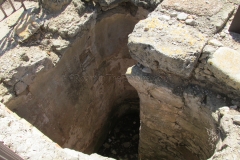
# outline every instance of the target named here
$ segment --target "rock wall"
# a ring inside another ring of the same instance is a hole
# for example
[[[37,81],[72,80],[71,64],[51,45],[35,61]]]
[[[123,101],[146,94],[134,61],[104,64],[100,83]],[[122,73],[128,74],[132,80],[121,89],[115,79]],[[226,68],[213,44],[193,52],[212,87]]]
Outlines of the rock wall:
[[[45,135],[41,132],[35,127],[24,119],[19,117],[14,113],[9,110],[4,104],[0,103],[0,124],[1,122],[0,129],[1,127],[0,134],[0,139],[4,145],[12,150],[22,158],[24,159],[28,159],[32,160],[37,159],[59,159],[63,160],[63,159],[86,160],[92,160],[96,159],[105,160],[111,160],[111,158],[103,157],[96,154],[88,155],[72,150],[65,148],[65,150],[51,140]]]
[[[21,60],[22,67],[14,66],[5,70],[5,73],[12,70],[9,74],[2,74],[3,84],[7,85],[9,91],[13,91],[11,96],[4,95],[4,101],[9,108],[38,128],[46,135],[61,146],[74,149],[86,153],[92,153],[101,143],[104,140],[105,134],[117,118],[132,108],[124,106],[125,103],[138,101],[137,92],[128,82],[124,74],[128,67],[133,65],[137,62],[131,58],[127,46],[127,42],[128,34],[132,32],[134,26],[144,14],[137,14],[138,10],[136,6],[132,10],[123,5],[106,13],[102,13],[97,15],[95,10],[78,18],[78,13],[75,9],[74,4],[70,4],[60,16],[51,19],[43,26],[46,30],[59,35],[59,37],[55,39],[54,35],[42,40],[41,48],[46,49],[45,53],[38,48],[26,49],[27,48],[15,49],[24,57],[25,61],[18,57],[14,60]],[[41,59],[33,56],[35,56],[34,52],[40,55],[42,62],[35,63],[31,61]],[[72,15],[72,26],[66,23]],[[62,38],[72,38],[72,40],[68,41]],[[61,58],[60,60],[55,56],[57,55]],[[4,63],[6,67],[10,63]],[[60,30],[55,28],[61,26]]]
[[[127,76],[130,83],[138,90],[138,94],[140,98],[140,116],[141,121],[140,140],[139,150],[141,159],[157,159],[161,156],[161,159],[208,159],[214,152],[216,143],[219,138],[218,136],[219,132],[217,131],[218,121],[211,116],[212,112],[215,112],[215,108],[211,105],[209,101],[220,104],[221,100],[216,98],[216,94],[212,93],[206,89],[203,89],[193,85],[188,85],[184,86],[184,81],[179,80],[179,82],[172,83],[171,78],[165,75],[164,77],[156,76],[147,74],[141,71],[139,67],[136,66],[128,69]]]
[[[234,133],[228,134],[225,125],[220,122],[224,119],[221,114],[225,109],[220,107],[228,106],[232,106],[231,112],[240,114],[233,109],[238,109],[239,93],[238,67],[239,43],[235,46],[235,51],[230,44],[226,42],[228,37],[231,42],[230,34],[234,40],[240,36],[227,31],[231,22],[230,18],[234,12],[234,3],[213,0],[208,2],[198,1],[191,2],[170,0],[164,0],[147,18],[139,22],[135,27],[133,32],[129,35],[128,44],[132,58],[138,61],[139,64],[129,68],[126,74],[129,82],[138,92],[140,99],[140,115],[141,123],[139,153],[140,159],[221,159],[225,156],[228,149],[232,149],[233,155],[227,155],[232,158],[239,157],[237,150],[238,146],[231,138],[237,140],[237,137],[233,138]],[[222,141],[232,145],[223,146]],[[231,120],[231,127],[236,128]],[[228,113],[229,108],[225,107]]]

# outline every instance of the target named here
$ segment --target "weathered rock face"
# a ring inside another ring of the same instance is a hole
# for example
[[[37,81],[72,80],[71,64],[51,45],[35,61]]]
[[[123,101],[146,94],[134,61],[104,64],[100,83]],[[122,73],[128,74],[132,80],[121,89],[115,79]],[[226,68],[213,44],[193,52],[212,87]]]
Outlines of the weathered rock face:
[[[230,106],[238,103],[238,99],[239,91],[238,86],[239,82],[238,78],[239,70],[237,64],[239,52],[223,46],[229,46],[228,42],[224,44],[218,40],[211,37],[219,37],[214,34],[224,27],[234,10],[234,5],[227,2],[209,1],[207,5],[200,7],[205,2],[195,1],[192,3],[184,1],[165,0],[144,20],[140,21],[135,27],[133,32],[129,35],[128,44],[132,58],[138,61],[140,64],[129,68],[126,74],[129,82],[137,89],[140,100],[140,115],[141,123],[140,136],[139,155],[140,159],[207,159],[211,157],[213,159],[220,159],[227,155],[224,154],[222,141],[228,141],[224,143],[232,144],[233,152],[232,158],[239,156],[237,152],[238,145],[231,140],[234,136],[233,132],[229,133],[227,126],[231,124],[234,129],[237,129],[232,125],[234,121],[227,122],[226,118],[221,117],[225,113],[230,117],[226,112],[230,111],[225,111],[223,106]],[[208,27],[201,27],[204,23]],[[199,10],[196,8],[203,8],[204,10]],[[215,18],[222,14],[221,18]],[[231,110],[233,115],[236,112]]]
[[[137,6],[142,7],[146,8],[144,9],[154,10],[157,6],[159,4],[163,1],[161,0],[93,0],[98,3],[99,3],[100,7],[101,5],[102,10],[108,10],[113,8],[119,5],[120,3],[125,2],[130,2]]]
[[[240,88],[240,77],[239,72],[240,68],[236,65],[238,62],[239,52],[236,51],[232,49],[226,47],[222,47],[215,51],[214,54],[210,56],[207,62],[208,62],[208,67],[210,71],[212,71],[216,78],[234,88],[235,89],[239,90]],[[234,58],[234,59],[232,58],[233,56]]]
[[[128,67],[133,65],[137,62],[131,58],[128,51],[127,44],[128,34],[132,32],[134,25],[139,21],[138,17],[133,16],[123,7],[119,7],[110,12],[102,14],[96,17],[94,12],[89,16],[86,29],[81,32],[81,36],[76,38],[69,47],[69,42],[60,39],[51,41],[54,50],[62,56],[60,62],[54,67],[44,72],[38,77],[31,77],[35,80],[28,83],[24,80],[24,76],[29,72],[27,68],[22,68],[22,74],[17,77],[12,84],[16,93],[17,97],[7,103],[8,107],[40,129],[43,133],[63,147],[72,148],[87,153],[91,153],[100,143],[104,137],[103,135],[114,120],[115,115],[115,119],[129,109],[125,107],[121,108],[121,104],[132,101],[136,101],[138,98],[136,91],[128,82],[124,74]],[[52,23],[48,23],[49,30]],[[27,50],[25,55],[30,55]],[[15,81],[19,81],[16,85]]]
[[[167,72],[174,73],[184,77],[189,77],[191,73],[197,62],[197,60],[200,55],[202,49],[207,39],[207,36],[190,27],[191,26],[179,27],[183,25],[175,19],[170,20],[170,16],[159,13],[153,12],[150,17],[140,22],[136,25],[133,33],[129,37],[129,41],[128,46],[131,51],[131,56],[139,62],[145,66],[149,67],[154,70],[163,70]],[[169,21],[171,21],[171,25],[169,25]]]
[[[97,159],[102,160],[111,160],[111,158],[102,157],[96,154],[88,155],[72,150],[66,148],[62,149],[59,145],[55,143],[24,119],[20,118],[14,113],[13,113],[6,107],[0,102],[0,124],[1,122],[0,131],[0,139],[3,140],[4,145],[12,150],[24,159],[28,159],[32,160],[37,159],[59,159],[63,160],[64,159],[89,160],[93,160]],[[11,139],[14,138],[14,141]]]
[[[54,0],[56,1],[52,0],[51,1],[47,0],[41,0],[41,4],[39,5],[41,5],[46,9],[50,10],[51,11],[58,11],[62,10],[64,6],[65,6],[71,2],[71,0]]]
[[[211,116],[211,112],[216,108],[212,108],[208,101],[215,101],[216,99],[212,100],[215,95],[209,92],[207,97],[205,98],[207,90],[202,90],[195,86],[190,86],[184,89],[181,80],[173,86],[171,83],[170,77],[167,76],[163,77],[151,75],[142,72],[138,66],[128,69],[127,76],[130,83],[138,90],[138,94],[140,98],[141,127],[140,134],[140,143],[139,150],[141,159],[208,159],[214,152],[216,143],[219,138],[216,128],[218,122]]]

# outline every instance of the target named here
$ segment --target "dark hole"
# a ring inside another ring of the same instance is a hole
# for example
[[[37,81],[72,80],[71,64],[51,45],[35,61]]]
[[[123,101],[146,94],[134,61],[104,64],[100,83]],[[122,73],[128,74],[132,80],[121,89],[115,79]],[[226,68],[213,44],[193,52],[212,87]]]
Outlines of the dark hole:
[[[138,158],[138,153],[139,133],[140,121],[139,114],[137,113],[131,113],[121,117],[117,122],[116,124],[109,133],[106,139],[103,144],[98,151],[98,155],[99,154],[103,156],[110,157],[114,158],[118,160],[137,160]]]
[[[240,6],[239,6],[237,11],[231,24],[229,30],[231,32],[239,33],[240,35]]]

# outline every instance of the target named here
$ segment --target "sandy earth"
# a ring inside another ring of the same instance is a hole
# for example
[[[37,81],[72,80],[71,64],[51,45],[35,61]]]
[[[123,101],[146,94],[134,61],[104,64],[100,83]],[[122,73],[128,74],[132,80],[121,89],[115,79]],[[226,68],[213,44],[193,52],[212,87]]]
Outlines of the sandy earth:
[[[7,47],[9,43],[12,43],[13,32],[14,24],[12,27],[13,22],[17,21],[20,18],[24,11],[23,7],[21,7],[21,3],[20,2],[12,1],[14,6],[16,10],[16,12],[13,12],[13,10],[11,6],[8,1],[6,1],[1,5],[8,16],[7,18],[4,18],[4,15],[1,10],[0,13],[0,57],[2,52],[6,47]],[[37,2],[33,2],[25,1],[24,3],[27,9],[30,9],[37,5]]]

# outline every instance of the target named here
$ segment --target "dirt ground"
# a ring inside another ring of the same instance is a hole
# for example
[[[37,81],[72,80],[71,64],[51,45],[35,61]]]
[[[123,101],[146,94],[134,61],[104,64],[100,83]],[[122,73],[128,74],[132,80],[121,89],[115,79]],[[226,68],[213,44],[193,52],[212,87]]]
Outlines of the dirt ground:
[[[13,21],[15,21],[20,18],[22,14],[24,11],[23,7],[21,7],[21,3],[16,1],[12,1],[14,6],[16,10],[15,12],[8,1],[5,1],[2,5],[2,7],[8,16],[9,17],[5,17],[2,11],[0,11],[0,57],[3,50],[4,50],[11,45],[12,41],[13,34],[13,30],[14,26],[12,25],[11,25]],[[24,3],[27,9],[28,10],[34,7],[37,7],[38,3],[36,2],[28,1],[24,1]]]

